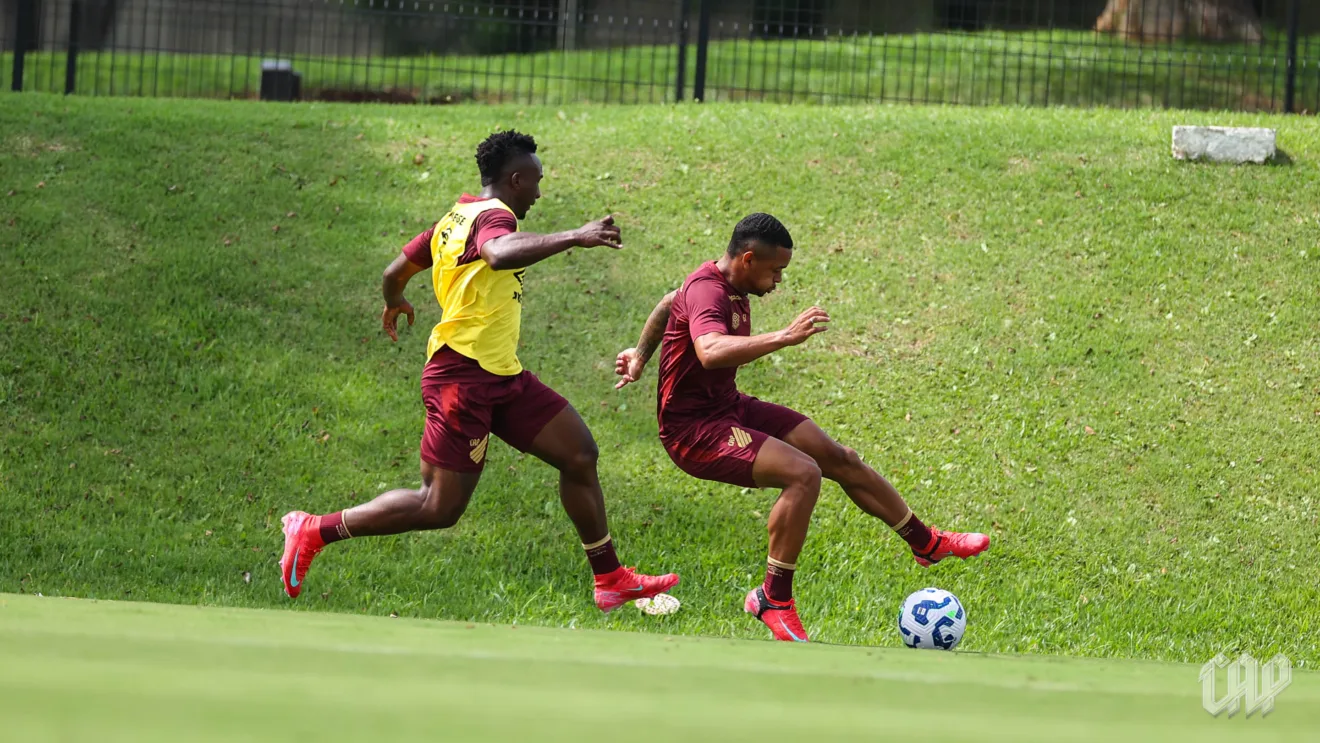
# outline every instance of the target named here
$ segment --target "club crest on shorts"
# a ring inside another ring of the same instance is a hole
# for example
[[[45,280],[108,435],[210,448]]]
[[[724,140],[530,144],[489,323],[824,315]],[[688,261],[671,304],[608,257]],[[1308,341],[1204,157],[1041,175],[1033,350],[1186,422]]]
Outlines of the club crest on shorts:
[[[732,447],[744,448],[752,442],[752,437],[745,431],[736,427],[731,427],[732,434],[728,440],[728,445]]]
[[[471,439],[469,443],[472,448],[469,455],[471,459],[474,463],[479,464],[483,461],[486,454],[489,436],[488,434],[480,439]]]

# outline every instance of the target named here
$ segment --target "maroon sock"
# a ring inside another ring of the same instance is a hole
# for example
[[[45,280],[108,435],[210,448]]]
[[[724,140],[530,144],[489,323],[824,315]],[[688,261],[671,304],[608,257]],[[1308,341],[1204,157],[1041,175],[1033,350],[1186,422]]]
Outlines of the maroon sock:
[[[327,544],[349,538],[352,536],[343,522],[343,511],[325,515],[320,518],[319,533],[323,542]]]
[[[607,536],[604,542],[585,550],[594,575],[603,575],[613,572],[622,566],[618,558],[611,538]]]
[[[896,533],[908,543],[914,551],[921,552],[930,547],[933,536],[930,530],[914,513],[910,513],[906,521],[902,526],[895,528]]]
[[[763,585],[763,589],[767,597],[772,601],[779,603],[786,603],[792,600],[792,582],[795,569],[786,568],[767,563],[766,576]]]

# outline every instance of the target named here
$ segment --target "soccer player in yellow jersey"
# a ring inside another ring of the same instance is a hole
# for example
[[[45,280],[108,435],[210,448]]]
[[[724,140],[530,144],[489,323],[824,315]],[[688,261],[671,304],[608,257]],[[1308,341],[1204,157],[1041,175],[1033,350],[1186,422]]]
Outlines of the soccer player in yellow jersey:
[[[534,138],[511,130],[491,135],[477,147],[476,157],[483,188],[478,196],[465,195],[431,228],[408,244],[383,274],[382,288],[385,304],[382,319],[385,332],[397,342],[396,321],[403,314],[412,325],[415,311],[402,293],[411,277],[430,268],[442,316],[430,335],[421,383],[426,419],[421,444],[421,488],[391,490],[360,506],[322,516],[294,510],[283,517],[285,545],[281,566],[286,593],[297,598],[310,563],[326,544],[352,537],[387,535],[452,527],[460,519],[481,477],[491,432],[520,451],[530,453],[560,471],[560,500],[580,536],[595,578],[595,604],[606,613],[632,600],[657,596],[677,584],[678,575],[647,576],[621,565],[608,532],[606,513],[596,467],[598,450],[590,431],[569,402],[523,368],[517,356],[524,277],[528,267],[572,247],[621,247],[619,229],[609,216],[570,231],[546,235],[518,231],[518,223],[541,196],[542,167]]]

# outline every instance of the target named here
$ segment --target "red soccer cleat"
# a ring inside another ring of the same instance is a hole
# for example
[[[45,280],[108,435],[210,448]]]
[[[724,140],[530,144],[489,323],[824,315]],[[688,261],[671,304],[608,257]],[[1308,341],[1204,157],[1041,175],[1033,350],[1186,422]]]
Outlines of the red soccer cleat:
[[[744,607],[745,611],[759,619],[768,626],[777,641],[808,642],[808,636],[803,627],[796,611],[794,599],[785,604],[775,603],[766,596],[763,587],[758,587],[747,594]]]
[[[674,574],[651,576],[636,573],[633,568],[621,567],[612,572],[595,577],[594,599],[597,606],[602,612],[608,613],[629,602],[644,598],[652,598],[669,590],[679,582],[679,577]]]
[[[913,550],[914,560],[923,567],[928,567],[950,556],[966,559],[978,555],[989,547],[990,539],[987,535],[979,533],[964,533],[943,531],[933,527],[929,529],[933,537],[926,549],[921,551]]]
[[[285,536],[284,551],[280,563],[285,591],[290,597],[295,598],[300,594],[303,580],[312,561],[325,545],[320,536],[319,529],[320,517],[300,511],[293,511],[282,517],[283,529]]]

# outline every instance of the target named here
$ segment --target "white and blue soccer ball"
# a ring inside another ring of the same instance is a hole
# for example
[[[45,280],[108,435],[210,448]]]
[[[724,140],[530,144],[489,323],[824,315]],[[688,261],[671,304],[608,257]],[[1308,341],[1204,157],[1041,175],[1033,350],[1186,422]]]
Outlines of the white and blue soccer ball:
[[[898,616],[898,626],[902,640],[908,647],[924,649],[951,650],[957,646],[964,634],[967,622],[967,615],[961,603],[953,594],[941,589],[930,587],[910,594],[904,602]]]

